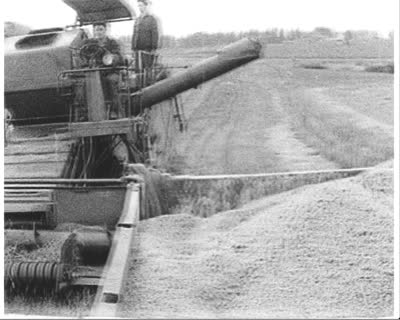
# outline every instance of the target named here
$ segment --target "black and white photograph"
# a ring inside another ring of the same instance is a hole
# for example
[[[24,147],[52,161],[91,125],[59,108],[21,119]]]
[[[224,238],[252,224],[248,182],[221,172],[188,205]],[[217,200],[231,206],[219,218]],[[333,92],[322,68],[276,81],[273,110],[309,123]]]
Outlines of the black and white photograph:
[[[0,109],[2,182],[1,262],[0,318],[259,319],[399,319],[399,49],[399,0],[5,0],[1,2],[3,36],[1,70],[2,105]]]

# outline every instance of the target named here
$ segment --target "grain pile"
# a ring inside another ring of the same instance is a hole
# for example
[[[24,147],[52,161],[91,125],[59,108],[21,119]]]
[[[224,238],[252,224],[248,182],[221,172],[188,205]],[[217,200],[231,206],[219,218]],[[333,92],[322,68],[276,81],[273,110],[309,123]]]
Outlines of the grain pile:
[[[392,316],[393,294],[393,172],[384,168],[378,168],[373,172],[365,173],[360,176],[308,186],[255,201],[239,209],[221,213],[206,219],[183,214],[158,217],[141,222],[133,241],[131,260],[123,301],[119,308],[118,315],[123,317],[152,318],[158,317],[179,318],[232,318],[377,317]]]

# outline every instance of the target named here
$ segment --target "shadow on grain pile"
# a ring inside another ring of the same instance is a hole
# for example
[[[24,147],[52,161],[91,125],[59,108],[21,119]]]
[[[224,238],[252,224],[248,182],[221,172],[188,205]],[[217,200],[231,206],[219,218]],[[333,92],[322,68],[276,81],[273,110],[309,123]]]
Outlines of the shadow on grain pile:
[[[132,243],[131,260],[122,303],[119,307],[118,316],[127,317],[133,315],[139,318],[170,317],[210,318],[323,317],[386,317],[392,315],[393,297],[393,172],[379,169],[354,177],[307,186],[251,202],[239,209],[223,212],[206,219],[187,214],[164,216],[146,220],[141,222]]]

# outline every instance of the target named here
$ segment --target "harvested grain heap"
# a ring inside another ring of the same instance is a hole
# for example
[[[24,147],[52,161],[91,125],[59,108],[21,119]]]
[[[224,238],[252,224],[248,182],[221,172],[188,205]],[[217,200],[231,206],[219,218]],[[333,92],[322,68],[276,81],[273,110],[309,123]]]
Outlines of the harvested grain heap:
[[[184,214],[158,217],[141,222],[132,244],[132,255],[123,300],[117,315],[142,318],[165,317],[215,318],[320,317],[381,317],[393,315],[393,172],[378,167],[377,170],[356,177],[308,186],[252,202],[241,209],[226,212],[204,219]]]

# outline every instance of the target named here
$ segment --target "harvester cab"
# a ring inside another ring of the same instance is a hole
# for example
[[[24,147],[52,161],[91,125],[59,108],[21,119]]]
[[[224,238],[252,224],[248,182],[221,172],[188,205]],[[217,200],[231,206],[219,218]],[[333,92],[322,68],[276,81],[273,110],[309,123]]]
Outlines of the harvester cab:
[[[154,57],[152,65],[145,68],[137,66],[141,66],[130,53],[123,55],[121,44],[114,40],[109,39],[106,34],[107,25],[115,24],[119,22],[132,20],[136,18],[136,13],[127,0],[109,0],[105,1],[83,0],[62,0],[77,12],[76,27],[80,27],[89,25],[93,26],[94,37],[83,41],[79,47],[74,47],[74,56],[77,58],[72,70],[64,70],[60,75],[60,79],[74,82],[74,89],[72,103],[72,122],[85,120],[90,122],[95,121],[128,118],[135,116],[143,112],[141,105],[131,105],[131,95],[139,94],[140,90],[166,77],[166,69],[159,62],[159,57],[157,53],[151,53]],[[85,78],[83,91],[79,78]],[[61,88],[66,87],[61,84]]]
[[[110,149],[110,158],[116,158],[119,163],[150,161],[151,144],[148,132],[148,122],[147,111],[141,102],[140,96],[143,89],[166,77],[166,69],[160,65],[157,53],[151,67],[137,69],[138,64],[130,53],[123,55],[123,44],[107,36],[107,27],[112,24],[132,20],[136,17],[135,12],[128,2],[121,0],[96,1],[92,0],[62,0],[77,12],[76,25],[72,28],[79,28],[89,25],[93,25],[93,38],[88,37],[72,49],[75,61],[71,69],[66,69],[59,73],[59,87],[69,106],[69,129],[71,136],[82,140],[82,145],[88,146],[96,155],[96,149]],[[83,147],[79,147],[84,154],[78,154],[74,157],[84,159],[90,152]],[[176,98],[171,100],[175,105],[176,113],[181,120],[180,108]],[[79,175],[88,176],[88,167],[83,162],[80,166],[86,170]],[[101,170],[91,174],[92,177],[103,177]],[[76,177],[76,173],[71,173],[66,177]]]
[[[71,27],[78,28],[89,25],[93,26],[93,38],[87,38],[72,49],[75,62],[72,69],[63,70],[59,75],[60,88],[66,88],[65,83],[72,83],[72,90],[62,95],[69,96],[70,122],[91,122],[130,117],[131,113],[130,96],[134,75],[132,71],[130,57],[124,59],[118,42],[107,37],[107,25],[115,22],[128,21],[135,18],[135,12],[127,1],[62,0],[77,12],[76,24]]]

